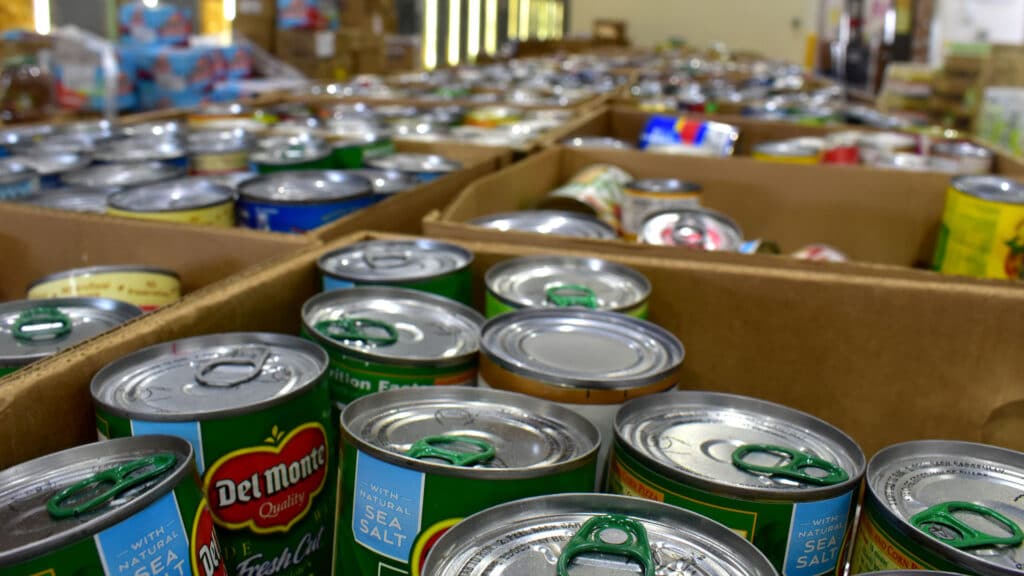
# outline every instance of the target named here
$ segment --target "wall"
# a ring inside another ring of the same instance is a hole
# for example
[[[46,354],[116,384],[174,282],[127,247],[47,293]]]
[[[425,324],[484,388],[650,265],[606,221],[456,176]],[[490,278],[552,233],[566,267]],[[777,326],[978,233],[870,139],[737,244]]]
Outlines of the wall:
[[[940,65],[948,46],[955,43],[971,43],[987,41],[992,43],[1017,44],[1024,42],[1024,0],[939,0],[937,8],[937,17],[933,25],[931,63],[936,66]]]
[[[691,44],[701,46],[720,40],[735,49],[756,50],[768,56],[800,63],[804,63],[808,35],[814,34],[817,23],[818,0],[573,0],[570,12],[570,33],[574,35],[589,35],[595,18],[623,19],[627,21],[629,37],[636,46],[652,46],[673,36],[683,37]],[[799,20],[799,27],[795,29],[792,25],[794,19]]]

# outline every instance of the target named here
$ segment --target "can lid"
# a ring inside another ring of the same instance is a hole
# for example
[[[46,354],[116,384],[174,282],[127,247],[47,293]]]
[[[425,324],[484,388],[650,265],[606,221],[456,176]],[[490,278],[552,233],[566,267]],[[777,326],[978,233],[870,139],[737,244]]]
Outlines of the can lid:
[[[506,574],[556,574],[563,576],[574,574],[610,576],[644,574],[698,574],[706,576],[775,576],[776,570],[755,546],[717,522],[685,509],[649,500],[616,495],[588,494],[562,494],[524,499],[496,506],[468,517],[442,535],[427,556],[423,572],[438,576],[454,576],[470,573],[480,576],[496,576]]]
[[[127,519],[170,491],[194,471],[192,446],[184,439],[167,436],[138,436],[105,441],[76,447],[28,461],[0,472],[0,504],[6,513],[0,517],[0,529],[5,535],[0,541],[0,567],[8,567],[39,557],[64,546],[87,539],[105,529]]]
[[[34,281],[29,285],[28,290],[38,285],[56,280],[70,278],[84,278],[101,274],[124,273],[142,273],[163,275],[176,279],[180,279],[176,272],[162,268],[143,265],[99,265],[94,266],[69,269],[46,275]]]
[[[250,156],[250,160],[255,163],[270,165],[288,165],[325,158],[330,155],[331,150],[323,139],[307,134],[299,135],[265,137],[257,141],[256,149]]]
[[[323,255],[318,261],[319,270],[328,275],[363,282],[405,282],[432,278],[464,269],[473,261],[472,253],[456,245],[430,240],[371,240],[357,243]]]
[[[393,194],[405,191],[419,184],[419,179],[413,174],[403,172],[394,170],[362,169],[348,170],[348,173],[365,178],[371,182],[374,194]]]
[[[45,190],[37,194],[24,199],[25,203],[53,209],[80,212],[97,213],[102,214],[107,211],[107,198],[109,193],[105,190],[80,187],[64,187],[54,190]]]
[[[1024,184],[1016,180],[996,175],[970,175],[956,177],[952,179],[952,184],[955,189],[975,197],[990,201],[1012,204],[1024,204]]]
[[[183,421],[209,419],[253,411],[280,403],[315,386],[326,369],[327,355],[318,345],[289,335],[251,332],[214,334],[183,339],[155,345],[125,356],[101,369],[92,379],[91,390],[94,401],[106,409],[126,417],[160,421]]]
[[[44,176],[63,173],[69,171],[79,169],[88,165],[91,161],[89,155],[85,153],[52,151],[37,147],[26,150],[10,159],[20,162]]]
[[[512,373],[561,387],[582,389],[621,390],[643,387],[670,377],[683,362],[685,351],[681,342],[671,333],[652,323],[616,313],[582,309],[525,309],[504,314],[490,319],[482,328],[481,353],[497,365]]]
[[[233,201],[235,196],[234,190],[214,183],[206,177],[188,177],[162,182],[147,184],[115,192],[108,197],[108,202],[111,207],[121,210],[135,212],[169,212],[199,209],[218,205]]]
[[[626,184],[625,188],[644,192],[659,193],[680,193],[691,192],[698,193],[702,191],[702,187],[698,184],[673,178],[649,178],[635,180]]]
[[[184,168],[157,161],[136,162],[97,164],[63,174],[61,178],[65,184],[98,189],[110,189],[127,187],[162,181],[183,176],[185,172]]]
[[[993,159],[993,153],[987,148],[968,141],[942,141],[932,145],[932,153],[938,155],[957,158],[970,157],[984,159]]]
[[[582,238],[613,239],[618,236],[611,227],[592,216],[583,213],[549,210],[526,210],[522,211],[492,214],[471,220],[469,224],[503,231],[529,232]]]
[[[573,148],[621,149],[635,149],[633,145],[623,140],[617,138],[600,136],[593,136],[591,137],[576,137],[562,141],[562,145]]]
[[[37,176],[37,173],[22,159],[15,157],[8,157],[6,158],[0,158],[0,181],[20,180],[26,177]]]
[[[390,364],[459,364],[476,355],[479,347],[479,332],[484,318],[472,308],[442,297],[409,289],[374,286],[345,289],[322,293],[308,300],[303,306],[302,315],[305,330],[326,348],[341,348],[347,354],[359,357],[386,361]]]
[[[702,208],[664,210],[648,215],[643,222],[639,236],[643,243],[654,245],[677,246],[710,251],[737,251],[742,243],[743,235],[738,225],[726,215]]]
[[[94,152],[95,159],[99,161],[120,162],[163,160],[171,160],[186,156],[185,148],[175,136],[147,136],[122,137],[108,140],[98,143]]]
[[[596,258],[564,257],[559,256],[528,256],[504,261],[490,268],[485,275],[487,290],[500,299],[525,308],[578,306],[595,309],[618,311],[628,310],[644,302],[650,294],[651,286],[646,277],[629,267]]]
[[[520,394],[468,387],[416,387],[382,392],[358,399],[346,406],[341,417],[342,433],[356,443],[360,450],[410,468],[440,471],[449,475],[507,479],[528,477],[550,473],[551,469],[573,464],[582,465],[585,459],[594,456],[600,443],[600,434],[594,425],[581,416],[559,405]]]
[[[801,143],[788,140],[778,141],[764,142],[753,146],[753,153],[760,154],[783,157],[806,158],[818,156],[819,150],[805,145]]]
[[[366,178],[346,172],[330,170],[301,170],[299,171],[277,172],[247,180],[239,186],[239,193],[242,198],[252,201],[291,204],[320,203],[353,199],[372,195],[372,185]]]
[[[0,146],[13,146],[34,141],[51,134],[55,132],[53,125],[47,124],[31,124],[22,126],[5,126],[0,132]]]
[[[58,298],[54,299],[22,300],[0,303],[0,366],[21,366],[54,354],[105,332],[141,314],[139,309],[127,303],[103,298]]]
[[[457,171],[463,167],[460,163],[442,156],[427,154],[397,153],[367,160],[366,165],[373,168],[389,170],[396,170],[414,173],[445,173]]]
[[[189,133],[186,140],[189,153],[195,154],[244,151],[249,148],[251,141],[248,133],[244,129],[236,128],[235,129],[203,130],[194,131]]]
[[[113,133],[113,125],[109,120],[103,119],[97,120],[81,120],[60,125],[58,128],[59,133],[66,134],[82,135],[92,139],[93,141],[111,137]]]
[[[1024,562],[1024,510],[1019,504],[1020,494],[1024,493],[1024,454],[992,446],[955,441],[915,441],[890,446],[877,453],[868,467],[867,484],[884,507],[918,540],[935,549],[941,549],[963,566],[998,567],[1015,574]]]
[[[185,131],[180,122],[173,120],[157,120],[153,121],[135,123],[120,125],[117,130],[118,134],[124,136],[144,136],[157,137],[184,133]]]
[[[855,442],[837,428],[808,414],[777,404],[753,398],[727,394],[686,391],[645,397],[626,403],[615,417],[615,441],[652,462],[671,477],[683,477],[689,482],[716,490],[755,497],[776,496],[789,499],[818,498],[824,492],[846,492],[860,482],[865,466],[865,457]]]

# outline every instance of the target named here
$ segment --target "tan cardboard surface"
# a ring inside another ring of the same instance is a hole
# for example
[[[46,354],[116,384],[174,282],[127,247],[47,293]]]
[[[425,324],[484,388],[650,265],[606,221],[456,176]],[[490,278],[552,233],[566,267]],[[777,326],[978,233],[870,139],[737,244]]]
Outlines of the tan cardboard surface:
[[[635,267],[652,281],[651,320],[679,335],[687,350],[681,387],[753,395],[811,412],[849,432],[869,454],[890,443],[922,438],[945,438],[991,442],[1024,449],[1024,391],[1019,382],[1024,360],[1013,343],[1024,339],[1024,292],[1001,285],[950,285],[930,279],[874,278],[717,262],[668,260],[607,254],[607,258]],[[263,330],[297,334],[300,309],[302,303],[320,289],[315,260],[322,251],[367,237],[358,233],[329,246],[255,269],[241,278],[194,293],[183,302],[146,317],[102,340],[95,340],[54,361],[43,361],[0,388],[0,467],[64,447],[92,440],[96,436],[87,385],[93,374],[109,360],[152,343],[199,334],[240,330]],[[476,254],[473,266],[475,301],[479,307],[483,297],[482,277],[489,267],[504,259],[529,253],[549,254],[566,252],[536,247],[459,242]]]

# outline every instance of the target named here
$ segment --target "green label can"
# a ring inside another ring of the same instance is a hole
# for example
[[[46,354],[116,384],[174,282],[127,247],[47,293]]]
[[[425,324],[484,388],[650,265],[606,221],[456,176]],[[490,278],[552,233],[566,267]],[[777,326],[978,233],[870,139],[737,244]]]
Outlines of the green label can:
[[[261,174],[266,174],[285,171],[306,170],[332,170],[335,163],[331,147],[322,139],[306,135],[299,136],[274,136],[264,138],[258,141],[256,149],[250,156],[251,171]]]
[[[229,572],[240,576],[263,574],[294,576],[326,573],[330,566],[336,475],[336,425],[332,424],[328,389],[322,377],[328,360],[322,349],[299,338],[275,334],[235,333],[188,338],[147,348],[108,365],[95,376],[92,387],[100,436],[113,437],[165,434],[185,438],[195,448],[196,462],[219,534]]]
[[[332,148],[332,160],[335,169],[358,169],[364,167],[366,161],[390,155],[395,153],[394,143],[390,138],[369,133],[365,138],[358,140],[343,140],[334,142]]]
[[[403,288],[368,286],[321,293],[307,301],[302,310],[303,325],[302,335],[324,347],[331,359],[327,376],[333,401],[347,403],[366,395],[398,387],[458,385],[475,385],[478,366],[479,330],[484,318],[469,307],[443,297]]]
[[[0,576],[54,576],[58,574],[135,575],[165,573],[180,576],[226,576],[226,572],[211,513],[197,480],[192,447],[184,440],[164,435],[101,442],[73,448],[10,468],[0,474],[0,501],[8,512],[0,521],[5,535],[0,545]]]
[[[594,490],[595,461],[599,438],[596,428],[582,417],[556,405],[517,394],[461,387],[399,389],[366,397],[349,404],[341,415],[342,443],[341,477],[334,574],[338,576],[357,574],[422,574],[423,562],[437,538],[464,517],[507,501],[533,496],[567,492],[590,492]]]
[[[756,545],[783,576],[843,575],[852,532],[858,492],[865,465],[863,454],[854,442],[837,429],[809,415],[779,405],[740,396],[700,392],[675,392],[630,401],[621,409],[615,420],[615,441],[608,467],[608,485],[610,492],[656,500],[695,511],[721,523]]]

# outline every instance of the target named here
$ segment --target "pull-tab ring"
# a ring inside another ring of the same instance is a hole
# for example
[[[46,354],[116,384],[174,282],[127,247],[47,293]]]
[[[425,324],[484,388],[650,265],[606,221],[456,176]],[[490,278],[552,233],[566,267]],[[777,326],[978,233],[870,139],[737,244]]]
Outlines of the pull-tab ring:
[[[733,451],[732,456],[733,465],[743,471],[775,477],[780,477],[818,486],[828,486],[837,484],[847,481],[849,477],[848,473],[837,465],[823,459],[788,448],[779,446],[756,444],[748,444],[740,446]],[[766,453],[786,458],[783,463],[777,466],[762,466],[749,463],[744,459],[751,453]],[[819,476],[808,474],[807,469],[822,470],[825,474]]]
[[[708,234],[706,228],[690,220],[686,220],[676,223],[671,232],[671,237],[674,243],[678,246],[703,249]]]
[[[264,365],[270,354],[270,350],[263,348],[256,348],[251,350],[241,351],[235,355],[217,357],[197,366],[195,372],[195,380],[204,386],[219,387],[231,387],[251,381],[261,374]],[[221,378],[216,378],[216,371],[223,367],[237,367],[237,366],[249,368],[245,371],[237,374],[228,374]]]
[[[545,292],[546,300],[557,307],[570,307],[579,306],[593,309],[597,308],[597,301],[596,296],[593,290],[586,286],[575,284],[566,284],[549,288]]]
[[[31,341],[54,340],[65,336],[72,331],[72,322],[69,316],[56,307],[39,306],[23,311],[15,320],[12,330],[14,338],[23,341]]]
[[[952,501],[933,506],[911,517],[911,523],[917,528],[939,541],[959,549],[973,548],[989,546],[1002,546],[1015,547],[1024,542],[1024,531],[1011,519],[988,507],[968,502]],[[972,527],[953,514],[958,511],[969,512],[988,518],[1005,527],[1010,534],[1009,536],[999,536],[988,534]],[[932,527],[945,528],[953,533],[952,538],[945,538],[928,529]]]
[[[423,438],[418,441],[407,451],[406,455],[416,459],[431,458],[443,459],[453,465],[464,467],[491,460],[495,455],[495,449],[490,443],[471,437],[442,435]],[[468,444],[478,448],[479,452],[463,452],[441,447],[438,445],[447,445],[455,443]]]
[[[635,561],[641,565],[644,576],[655,576],[655,567],[646,530],[640,522],[622,515],[603,515],[594,517],[585,522],[566,545],[558,559],[557,576],[569,576],[568,569],[573,559],[587,553],[600,553],[621,556]]]
[[[163,474],[174,467],[177,462],[177,456],[172,453],[162,453],[145,457],[98,472],[60,491],[47,501],[47,509],[52,518],[59,519],[72,517],[93,510],[115,498],[129,489],[149,481]],[[92,488],[104,484],[110,484],[109,488],[89,500],[73,506],[64,506],[64,502],[78,493],[87,491]],[[151,466],[151,469],[140,474],[135,473]]]
[[[374,269],[386,269],[403,267],[408,265],[411,260],[411,253],[408,251],[368,251],[363,253],[363,259],[367,266]]]
[[[379,320],[368,318],[343,318],[335,320],[327,320],[318,322],[314,325],[314,329],[321,334],[334,340],[346,340],[359,341],[380,346],[392,345],[398,341],[398,331],[392,324]],[[368,333],[366,328],[382,330],[385,334],[380,336],[375,336]]]

